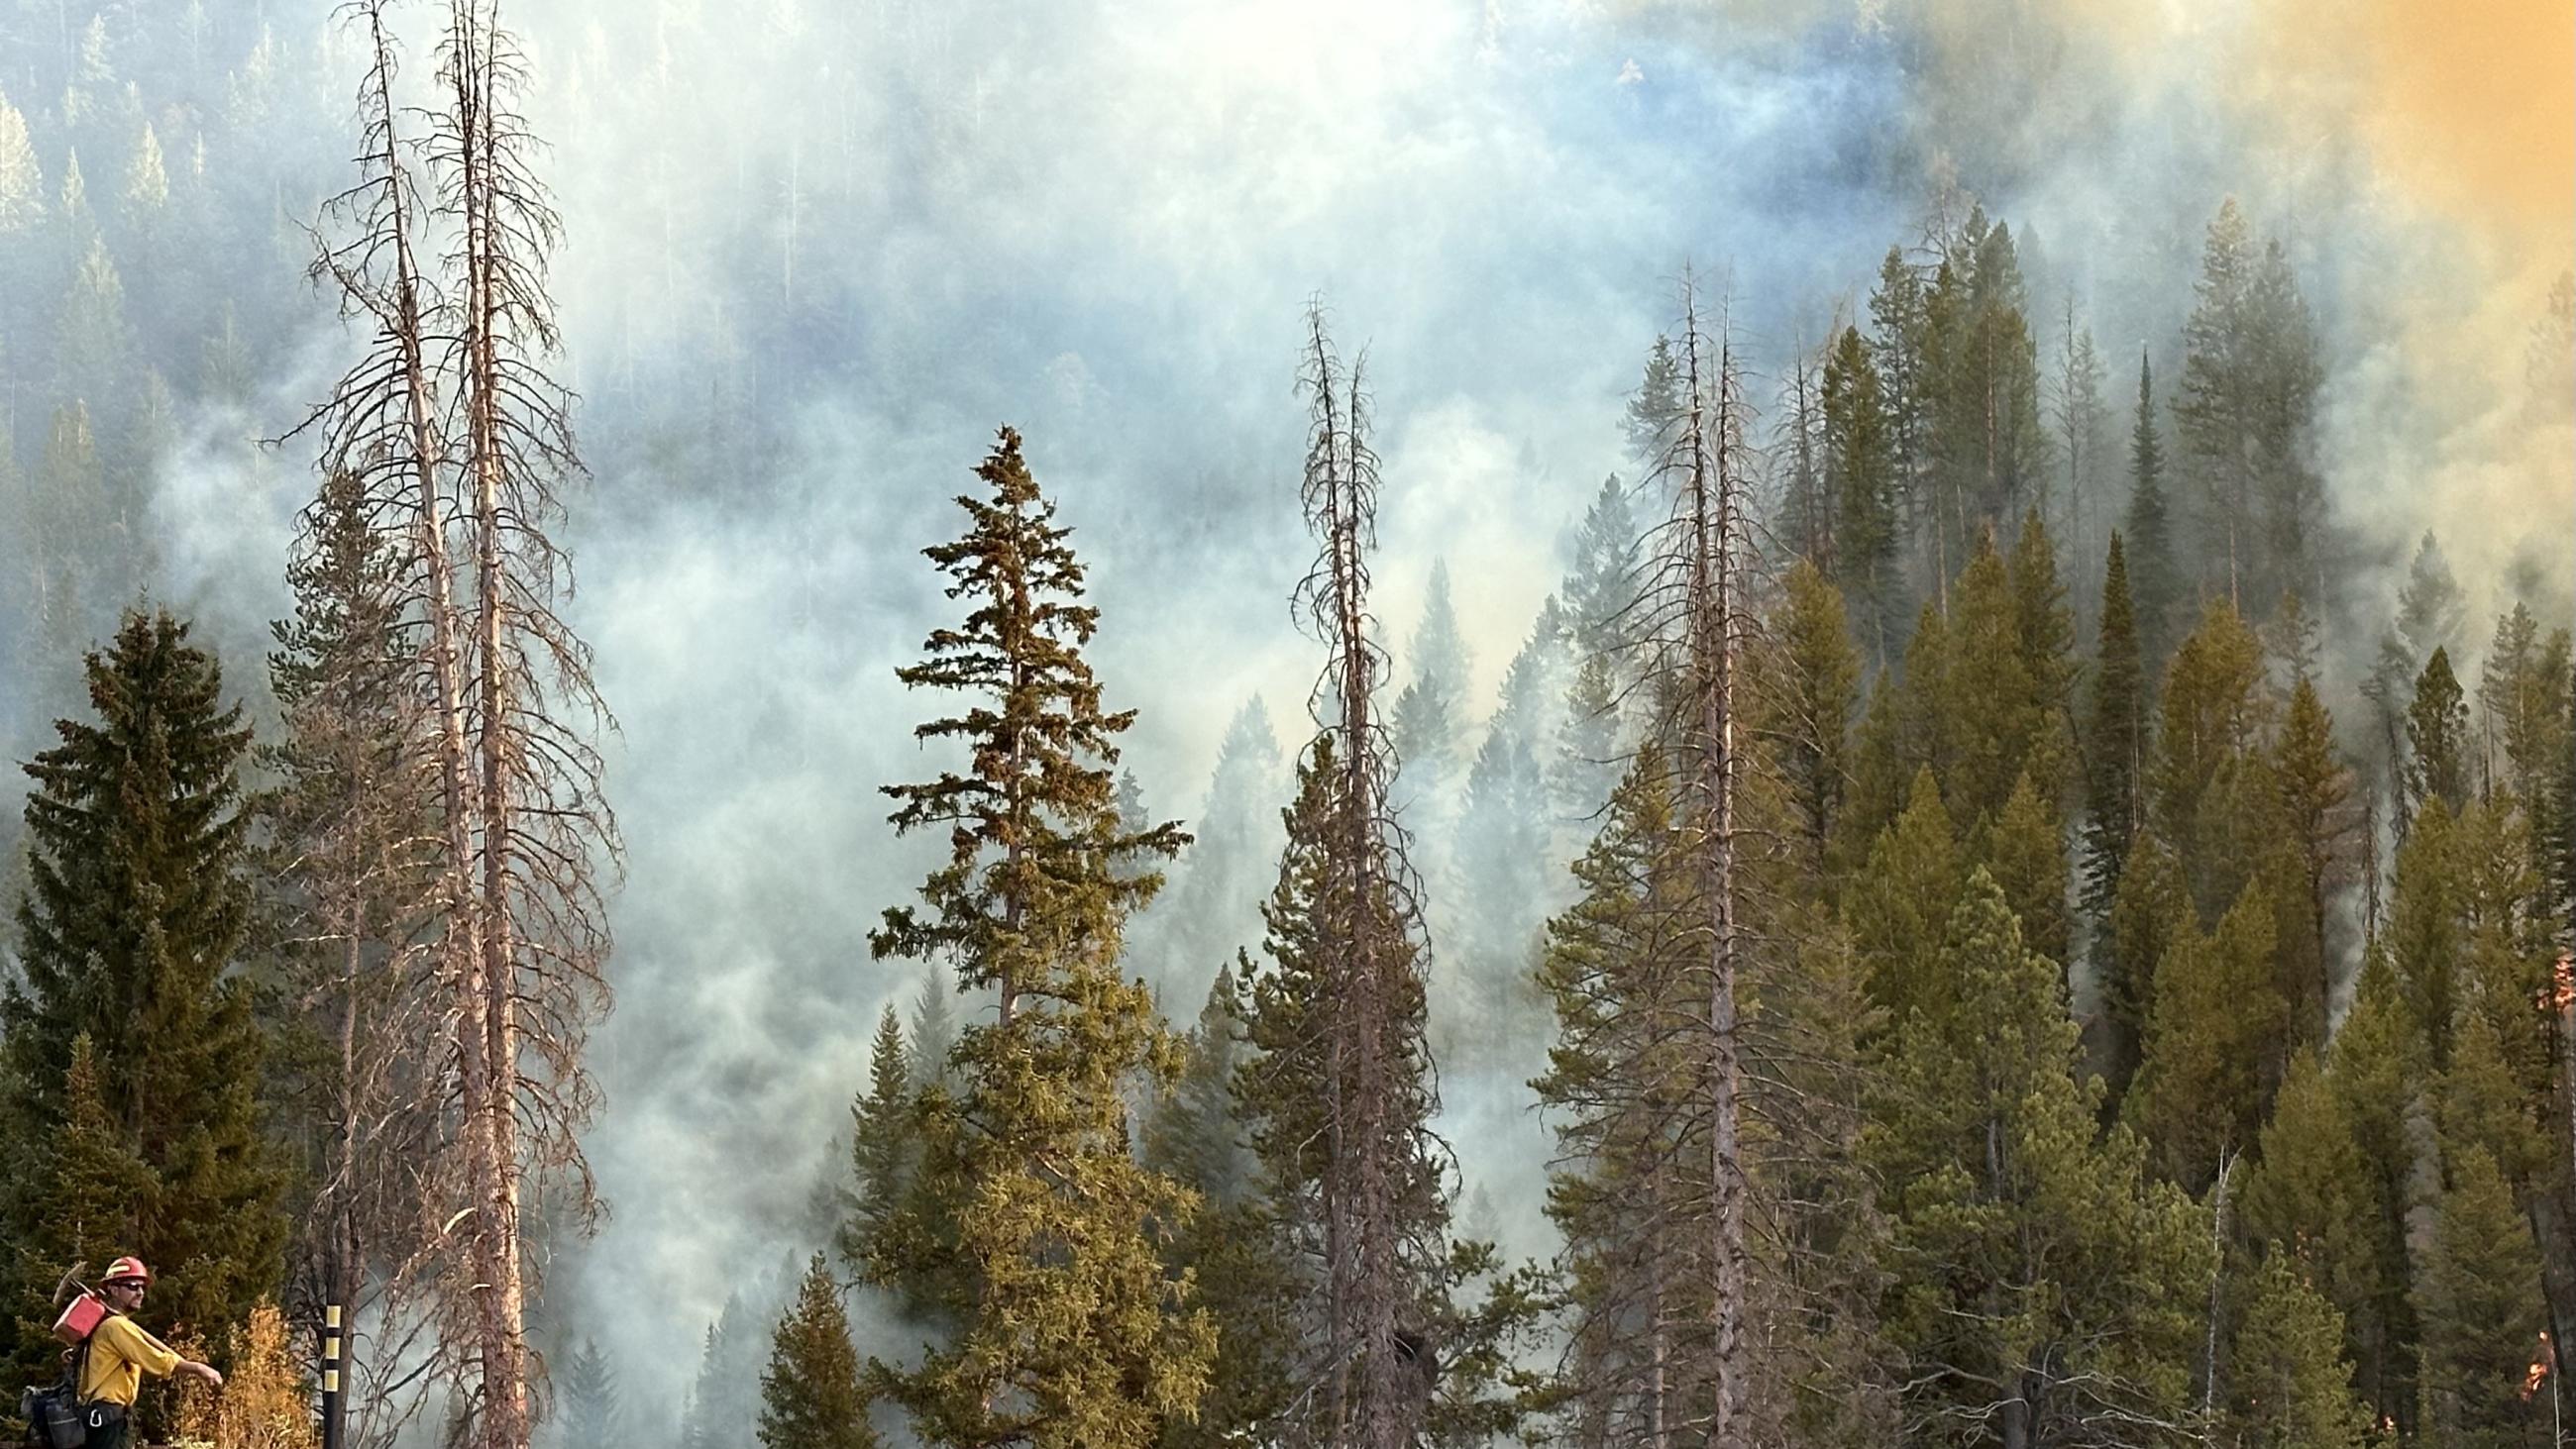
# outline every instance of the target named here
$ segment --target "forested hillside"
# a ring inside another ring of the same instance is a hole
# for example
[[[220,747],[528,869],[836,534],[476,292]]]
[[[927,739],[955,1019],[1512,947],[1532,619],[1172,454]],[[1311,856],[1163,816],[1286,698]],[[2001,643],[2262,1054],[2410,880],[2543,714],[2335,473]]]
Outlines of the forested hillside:
[[[2560,1347],[2576,1308],[2576,281],[2517,124],[2392,92],[2453,149],[2452,178],[2374,120],[2364,80],[2409,74],[2406,44],[2325,26],[2307,70],[2266,57],[2277,15],[2137,34],[1996,1],[1739,17],[1421,4],[1290,31],[1257,7],[708,6],[360,0],[347,6],[0,2],[0,740],[11,756],[0,977],[0,1280],[12,1362],[43,1379],[64,1275],[136,1251],[160,1270],[145,1319],[235,1373],[231,1397],[147,1395],[148,1435],[297,1449],[324,1304],[349,1305],[352,1449],[968,1446],[2530,1446],[2567,1441]]]

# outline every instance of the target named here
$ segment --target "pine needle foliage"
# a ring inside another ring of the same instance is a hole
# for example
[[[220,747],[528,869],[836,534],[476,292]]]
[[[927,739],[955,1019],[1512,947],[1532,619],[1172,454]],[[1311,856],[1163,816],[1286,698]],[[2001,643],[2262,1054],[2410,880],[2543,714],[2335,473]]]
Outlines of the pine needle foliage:
[[[996,1019],[965,1026],[951,1055],[957,1088],[932,1087],[920,1101],[921,1187],[861,1252],[871,1280],[887,1285],[925,1265],[944,1282],[955,1338],[928,1347],[916,1368],[871,1364],[871,1385],[910,1413],[916,1433],[931,1444],[1106,1449],[1152,1444],[1168,1421],[1195,1413],[1214,1351],[1212,1322],[1192,1301],[1188,1277],[1167,1278],[1160,1243],[1197,1209],[1196,1193],[1137,1162],[1130,1149],[1128,1086],[1169,1084],[1182,1060],[1143,983],[1119,977],[1122,925],[1162,882],[1144,863],[1172,857],[1187,840],[1175,824],[1124,825],[1115,800],[1117,741],[1135,714],[1111,711],[1082,651],[1098,630],[1098,611],[1083,602],[1084,570],[1026,464],[1019,435],[1006,428],[977,470],[983,490],[958,497],[968,523],[958,539],[924,549],[967,615],[929,634],[923,660],[896,671],[904,685],[964,698],[962,709],[918,725],[916,739],[963,750],[967,763],[919,783],[888,785],[896,831],[944,830],[950,854],[921,887],[922,905],[890,907],[870,941],[875,956],[954,960],[962,985],[993,996]]]

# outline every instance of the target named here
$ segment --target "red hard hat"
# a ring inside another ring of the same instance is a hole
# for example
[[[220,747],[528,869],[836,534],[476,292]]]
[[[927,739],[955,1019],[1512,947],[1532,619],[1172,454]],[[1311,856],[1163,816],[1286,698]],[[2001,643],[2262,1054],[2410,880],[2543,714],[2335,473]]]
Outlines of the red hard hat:
[[[137,1257],[129,1255],[114,1260],[108,1267],[102,1281],[108,1283],[130,1280],[140,1280],[148,1285],[152,1278],[151,1270]]]

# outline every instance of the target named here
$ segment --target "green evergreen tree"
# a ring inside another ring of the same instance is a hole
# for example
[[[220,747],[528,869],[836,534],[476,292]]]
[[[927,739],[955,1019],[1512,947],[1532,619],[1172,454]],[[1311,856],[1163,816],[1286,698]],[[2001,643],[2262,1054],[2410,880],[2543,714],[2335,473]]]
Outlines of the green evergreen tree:
[[[2455,1038],[2451,1065],[2439,1085],[2435,1117],[2445,1149],[2454,1154],[2471,1146],[2485,1152],[2520,1198],[2540,1172],[2552,1166],[2551,1099],[2544,1048],[2538,1090],[2522,1071],[2494,1017],[2485,1011],[2466,1012]]]
[[[2123,1108],[2141,1062],[2148,1025],[2154,1016],[2158,968],[2174,940],[2177,926],[2190,919],[2190,895],[2174,853],[2150,831],[2136,838],[2104,928],[2105,941],[2096,961],[2102,1004],[2106,1099],[2115,1110]]]
[[[2315,1053],[2303,1047],[2295,1054],[2259,1140],[2259,1158],[2235,1200],[2237,1218],[2250,1242],[2269,1245],[2270,1255],[2295,1259],[2308,1282],[2335,1307],[2345,1340],[2344,1357],[2359,1364],[2370,1352],[2377,1308],[2384,1290],[2373,1229],[2375,1191],[2350,1118]]]
[[[1910,530],[1920,530],[1926,498],[1919,482],[1928,444],[1925,356],[1930,322],[1924,277],[1898,247],[1891,247],[1882,261],[1878,281],[1869,302],[1873,327],[1868,346],[1886,404],[1891,458],[1895,469],[1897,499]]]
[[[271,624],[270,687],[280,707],[282,734],[256,757],[276,783],[260,799],[261,944],[254,972],[269,1040],[271,1137],[293,1166],[297,1188],[287,1199],[298,1229],[289,1260],[319,1264],[328,1298],[359,1310],[371,1275],[393,1272],[425,1246],[412,1173],[421,1144],[437,1140],[440,1105],[424,1087],[424,943],[436,918],[438,887],[430,844],[438,835],[434,778],[417,758],[420,679],[403,643],[404,545],[375,526],[360,478],[332,470],[302,515],[285,577],[295,597],[294,616]]]
[[[717,1320],[707,1330],[701,1361],[681,1427],[680,1440],[685,1449],[715,1449],[739,1437],[739,1425],[756,1422],[761,1409],[761,1378],[768,1351],[774,1346],[774,1327],[765,1321],[769,1310],[755,1306],[753,1299],[767,1299],[766,1285],[755,1283],[740,1285],[729,1295]]]
[[[1857,700],[1859,665],[1850,641],[1841,596],[1812,563],[1801,559],[1787,574],[1779,617],[1772,630],[1778,641],[1778,668],[1770,672],[1772,686],[1760,692],[1760,731],[1770,747],[1789,800],[1802,857],[1819,882],[1826,881],[1829,853],[1839,831],[1850,770],[1848,735]]]
[[[2427,529],[2410,561],[2407,580],[2400,588],[2395,629],[2404,644],[2409,676],[2434,652],[2458,646],[2466,619],[2466,599],[2433,532]]]
[[[2203,1216],[2178,1190],[2146,1179],[2139,1144],[2123,1129],[2097,1139],[2098,1080],[2076,1078],[2078,1046],[2057,969],[2026,949],[1999,887],[1981,870],[1972,877],[1945,932],[1939,967],[1922,1006],[1901,1024],[1865,1140],[1880,1181],[1892,1185],[1896,1269],[1886,1303],[1888,1330],[1905,1354],[1906,1407],[1917,1437],[1933,1442],[2067,1443],[2086,1422],[2179,1423],[2187,1415],[2201,1314],[2215,1262]],[[2126,1285],[2118,1294],[2092,1290],[2111,1281]]]
[[[2450,665],[2446,648],[2435,648],[2415,683],[2413,699],[2406,716],[2407,762],[2405,778],[2409,817],[2421,813],[2428,802],[2438,799],[2456,814],[2467,802],[2471,787],[2468,729],[2469,719],[2465,698]]]
[[[1897,562],[1900,537],[1894,461],[1881,383],[1858,329],[1846,327],[1825,364],[1822,383],[1825,483],[1833,511],[1830,544],[1819,561],[1855,608],[1854,630],[1864,649],[1884,664],[1892,655],[1899,608]]]
[[[1626,438],[1632,457],[1649,464],[1661,458],[1671,425],[1682,416],[1687,405],[1681,368],[1668,337],[1658,336],[1650,351],[1639,386],[1626,405],[1624,424]]]
[[[1565,632],[1562,611],[1552,598],[1544,602],[1529,638],[1506,671],[1499,702],[1467,777],[1450,861],[1459,904],[1457,924],[1450,934],[1462,971],[1461,989],[1442,1005],[1461,1008],[1464,1020],[1443,1014],[1432,1022],[1453,1060],[1529,1042],[1539,1035],[1544,1007],[1530,988],[1529,967],[1544,920],[1563,896],[1548,771],[1565,691]]]
[[[2043,690],[2022,647],[2021,621],[2009,571],[1989,532],[1954,587],[1949,621],[1942,634],[1948,658],[1926,710],[1937,738],[1935,767],[1954,820],[1963,832],[1979,830],[2001,810],[2025,771],[2053,779],[2060,722],[2042,702]]]
[[[42,223],[47,211],[42,170],[22,113],[0,93],[0,235],[24,234]]]
[[[2061,338],[2054,375],[2049,420],[2067,485],[2067,497],[2062,513],[2072,558],[2088,558],[2092,550],[2094,498],[2101,469],[2101,436],[2106,416],[2100,393],[2105,371],[2090,327],[2078,328],[2072,290],[2064,298]]]
[[[2197,483],[2208,507],[2216,560],[2222,565],[2219,581],[2228,597],[2277,597],[2277,590],[2265,591],[2255,582],[2261,573],[2253,435],[2257,400],[2248,298],[2256,265],[2251,227],[2232,196],[2226,199],[2207,230],[2195,306],[2184,330],[2185,353],[2181,384],[2173,409]]]
[[[2284,593],[2271,617],[2257,629],[2269,661],[2276,669],[2270,680],[2269,703],[2276,709],[2285,710],[2297,683],[2302,679],[2314,684],[2320,676],[2322,646],[2321,623],[2299,590],[2293,588]]]
[[[1284,814],[1288,833],[1275,888],[1264,908],[1263,960],[1250,989],[1245,1031],[1252,1051],[1234,1075],[1238,1117],[1257,1160],[1278,1256],[1298,1266],[1291,1301],[1298,1351],[1290,1380],[1300,1397],[1274,1433],[1305,1433],[1309,1414],[1329,1418],[1310,1388],[1332,1371],[1310,1361],[1330,1322],[1325,1252],[1335,1207],[1327,1192],[1345,1176],[1352,1145],[1335,1141],[1328,1129],[1336,1058],[1350,1046],[1331,1040],[1331,986],[1340,976],[1333,925],[1357,915],[1336,893],[1350,889],[1350,873],[1336,869],[1331,858],[1343,812],[1338,791],[1346,777],[1333,733],[1319,734],[1299,767],[1297,798]],[[1435,1107],[1422,1031],[1426,1005],[1416,946],[1396,927],[1398,905],[1382,874],[1370,909],[1379,917],[1381,942],[1399,943],[1406,956],[1381,978],[1391,986],[1380,1047],[1395,1099],[1383,1105],[1381,1154],[1396,1175],[1386,1189],[1399,1256],[1393,1291],[1399,1321],[1425,1327],[1442,1315],[1439,1285],[1448,1250],[1448,1207],[1429,1125]]]
[[[1642,540],[1630,499],[1631,488],[1616,473],[1606,477],[1575,532],[1563,598],[1576,654],[1582,659],[1618,654],[1632,642],[1645,622],[1636,614],[1643,584],[1640,567]]]
[[[2250,881],[2269,838],[2269,801],[2264,766],[2265,719],[2260,641],[2232,606],[2221,600],[2212,602],[2199,626],[2175,651],[2162,692],[2155,759],[2148,776],[2149,813],[2158,834],[2175,848],[2203,922],[2214,922]]]
[[[821,1253],[813,1258],[795,1300],[776,1328],[767,1366],[762,1373],[758,1437],[764,1449],[873,1449],[880,1441],[868,1422],[868,1397],[864,1389],[840,1291]]]
[[[2009,227],[1974,210],[1949,243],[1949,261],[1936,273],[1927,303],[1927,381],[1932,394],[1932,447],[1943,474],[1958,559],[1978,531],[2003,525],[2037,503],[2048,444],[2041,420],[2036,344],[2025,314],[2026,301],[2017,250]]]
[[[2084,749],[2086,798],[2082,895],[2087,911],[2097,928],[2104,926],[2119,892],[2121,874],[2145,812],[2141,788],[2150,742],[2143,673],[2121,533],[2113,532],[2107,558],[2099,634]]]
[[[2531,610],[2520,604],[2499,620],[2477,692],[2489,735],[2504,756],[2488,770],[2509,789],[2530,822],[2533,868],[2540,873],[2546,895],[2545,910],[2565,917],[2571,898],[2561,887],[2556,854],[2567,833],[2571,801],[2561,783],[2566,760],[2576,751],[2576,714],[2570,711],[2571,676],[2576,676],[2569,629],[2554,629],[2544,640]]]
[[[883,1010],[870,1048],[869,1085],[853,1104],[852,1175],[856,1197],[836,1236],[837,1251],[852,1270],[865,1272],[877,1247],[906,1227],[946,1240],[953,1230],[939,1202],[922,1191],[918,1130],[923,1081],[891,1002]],[[944,1283],[935,1275],[898,1263],[890,1286],[901,1311],[915,1320],[941,1320]]]
[[[2455,1155],[2416,1291],[2422,1322],[2425,1427],[2445,1449],[2508,1449],[2536,1442],[2533,1434],[2547,1432],[2548,1408],[2524,1397],[2527,1367],[2534,1361],[2545,1322],[2538,1258],[2503,1174],[2482,1149],[2472,1147]]]
[[[916,1087],[926,1087],[934,1083],[948,1083],[952,1080],[951,1059],[959,1033],[953,1001],[958,992],[951,973],[934,966],[925,972],[910,1022],[906,1051],[911,1077]]]
[[[157,1266],[171,1323],[210,1334],[239,1320],[278,1284],[286,1225],[276,1205],[282,1183],[258,1128],[264,1042],[238,971],[251,913],[239,771],[250,738],[237,707],[225,707],[216,659],[189,643],[187,626],[165,614],[128,614],[109,647],[86,660],[93,719],[57,721],[58,744],[25,767],[37,786],[27,801],[30,889],[18,909],[18,976],[0,990],[7,1140],[23,1161],[65,1128],[76,1043],[92,1043],[99,1099],[153,1181],[131,1208],[136,1236],[127,1247]],[[6,1204],[10,1240],[31,1245],[50,1235],[21,1181]],[[44,1299],[65,1266],[20,1260],[19,1303]],[[49,1365],[56,1348],[39,1330],[16,1343],[22,1367]]]
[[[2383,940],[2412,1023],[2436,1071],[2447,1069],[2469,969],[2461,924],[2464,912],[2454,836],[2456,825],[2450,810],[2437,799],[2417,818],[2397,856],[2394,892]]]
[[[2504,757],[2494,771],[2526,800],[2538,793],[2531,784],[2530,771],[2546,767],[2550,716],[2556,713],[2560,682],[2555,678],[2557,640],[2543,641],[2538,620],[2526,604],[2518,600],[2511,611],[2498,617],[2476,693],[2479,709],[2487,723],[2487,735]]]
[[[1209,1449],[1235,1443],[1280,1419],[1295,1390],[1297,1266],[1279,1247],[1283,1240],[1235,1108],[1239,1070],[1247,1055],[1245,994],[1253,972],[1248,956],[1220,970],[1194,1028],[1184,1040],[1185,1064],[1173,1088],[1155,1103],[1141,1143],[1145,1163],[1198,1191],[1206,1204],[1171,1242],[1173,1269],[1187,1272],[1216,1326],[1217,1352],[1197,1418],[1166,1422],[1161,1449]]]
[[[2027,947],[2064,969],[2072,962],[2072,922],[2067,909],[2068,875],[2061,823],[2025,774],[1988,832],[1984,852],[1985,861],[2022,926]]]
[[[1148,1117],[1140,1146],[1147,1163],[1196,1189],[1211,1206],[1221,1208],[1243,1203],[1255,1194],[1258,1163],[1245,1142],[1234,1111],[1235,1079],[1248,1047],[1243,1033],[1247,993],[1253,975],[1249,957],[1239,953],[1237,963],[1219,967],[1193,1029],[1182,1039],[1184,1065],[1168,1091],[1158,1099]]]
[[[1621,660],[1613,655],[1595,654],[1578,659],[1563,705],[1554,755],[1547,765],[1549,797],[1557,823],[1597,821],[1633,749],[1631,722],[1634,702],[1622,700]]]
[[[1834,503],[1825,478],[1825,419],[1823,409],[1823,375],[1829,364],[1830,343],[1824,350],[1809,350],[1802,337],[1786,364],[1780,386],[1770,453],[1778,502],[1772,530],[1790,555],[1824,563],[1832,558],[1835,528]]]
[[[2396,974],[2383,954],[2372,955],[2356,984],[2354,1003],[2334,1037],[2327,1057],[2327,1080],[2360,1154],[2368,1187],[2356,1222],[2366,1239],[2368,1259],[2357,1280],[2371,1296],[2366,1310],[2347,1309],[2359,1387],[2378,1415],[2408,1434],[2415,1430],[2419,1335],[2410,1285],[2413,1270],[2408,1236],[2418,1168],[2413,1124],[2419,1112],[2414,1085],[2426,1075],[2425,1058]]]
[[[2130,450],[2131,493],[2122,528],[2131,549],[2134,598],[2141,663],[2150,686],[2158,678],[2179,631],[2175,623],[2184,598],[2174,548],[2171,520],[2163,483],[2163,455],[2156,426],[2151,363],[2141,351],[2138,398]]]
[[[949,1278],[955,1341],[928,1347],[916,1368],[871,1365],[876,1389],[905,1408],[929,1443],[1105,1449],[1152,1444],[1168,1420],[1194,1414],[1214,1351],[1212,1325],[1183,1280],[1167,1280],[1158,1239],[1186,1224],[1196,1195],[1132,1157],[1125,1090],[1136,1079],[1168,1084],[1180,1061],[1143,984],[1118,978],[1121,922],[1160,886],[1157,873],[1115,867],[1176,853],[1187,837],[1170,824],[1132,832],[1117,820],[1111,772],[1133,713],[1110,713],[1081,650],[1097,629],[1097,611],[1081,601],[1085,574],[1022,459],[1019,435],[1006,428],[977,473],[989,492],[959,498],[970,524],[960,539],[924,550],[971,608],[962,625],[932,632],[924,661],[897,671],[906,686],[956,691],[976,701],[962,713],[917,726],[918,738],[967,746],[970,771],[888,788],[898,832],[945,826],[951,854],[924,882],[922,908],[891,907],[870,943],[877,956],[955,959],[967,987],[996,994],[997,1019],[965,1027],[951,1058],[961,1082],[955,1097],[934,1088],[921,1104],[922,1197],[945,1209],[908,1208],[864,1253],[870,1279],[887,1284],[922,1265]],[[954,1242],[929,1228],[940,1215],[954,1220]]]
[[[1942,784],[1946,798],[1952,791],[1966,726],[1954,710],[1952,625],[1936,600],[1925,603],[1909,640],[1887,739],[1899,772],[1895,778],[1900,792],[1889,803],[1896,808],[1906,803],[1915,771],[1929,769]],[[2002,624],[1995,610],[1981,605],[1978,620],[1981,632],[2000,642]],[[1973,824],[1974,815],[1963,815],[1952,800],[1953,818]],[[1995,596],[1989,589],[1986,602]]]
[[[94,1271],[119,1254],[133,1251],[157,1188],[156,1173],[139,1155],[103,1095],[102,1073],[89,1035],[77,1036],[62,1084],[64,1114],[56,1131],[34,1145],[11,1186],[26,1195],[24,1220],[32,1225],[32,1235],[14,1241],[7,1265],[12,1286],[37,1290],[34,1296],[21,1296],[11,1317],[17,1340],[51,1342],[52,1290],[60,1274],[83,1265]],[[21,1351],[18,1362],[33,1371],[34,1357]]]
[[[2258,884],[2249,888],[2212,933],[2203,934],[2188,915],[2176,922],[2166,952],[2156,968],[2153,1012],[2147,1020],[2141,1066],[2127,1104],[2161,1172],[2196,1196],[2212,1186],[2224,1160],[2255,1145],[2266,1104],[2266,1084],[2277,1079],[2284,1051],[2287,1013],[2273,982],[2274,908]]]
[[[85,180],[78,160],[77,149],[73,147],[66,156],[65,171],[59,194],[59,213],[64,222],[75,227],[85,224],[95,225],[87,201]]]
[[[161,146],[153,128],[147,121],[128,161],[120,200],[127,224],[138,233],[149,235],[169,203],[169,184]]]
[[[1871,999],[1886,1013],[1887,1026],[1898,1030],[1938,981],[1941,944],[1958,899],[1963,869],[1940,791],[1929,771],[1918,773],[1904,814],[1879,837],[1859,875],[1845,884],[1843,903],[1845,926],[1858,951]]]
[[[36,471],[29,509],[34,617],[31,643],[67,668],[77,661],[99,620],[101,599],[125,596],[132,581],[122,566],[130,554],[129,542],[100,462],[88,406],[76,400],[53,409]]]
[[[1257,695],[1238,708],[1221,739],[1215,768],[1193,826],[1193,842],[1178,864],[1173,886],[1138,924],[1136,952],[1155,958],[1157,972],[1150,977],[1166,993],[1192,989],[1258,932],[1258,912],[1277,853],[1277,807],[1285,786],[1280,747],[1265,705]]]
[[[2350,808],[2351,774],[2337,746],[2332,720],[2305,672],[2295,682],[2271,756],[2269,773],[2291,889],[2283,892],[2285,926],[2280,937],[2282,993],[2291,1010],[2295,1038],[2321,1044],[2326,1035],[2328,964],[2336,955],[2329,937],[2334,901],[2353,871],[2354,835],[2358,822]]]
[[[2274,1247],[2261,1261],[2235,1329],[2227,1364],[2229,1390],[2228,1429],[2240,1449],[2358,1449],[2372,1441],[2370,1414],[2351,1389],[2351,1369],[2344,1357],[2344,1317],[2303,1273],[2298,1257]]]
[[[1569,1347],[1563,1392],[1570,1424],[1585,1443],[1646,1436],[1695,1412],[1707,1386],[1681,1366],[1703,1346],[1677,1264],[1685,1251],[1685,1213],[1663,1168],[1678,1147],[1681,1117],[1693,1078],[1684,1043],[1657,1024],[1676,1008],[1683,975],[1682,942],[1660,924],[1687,908],[1689,882],[1678,849],[1671,783],[1660,755],[1649,751],[1623,779],[1598,837],[1574,866],[1581,898],[1552,921],[1539,977],[1554,1005],[1559,1028],[1546,1071],[1531,1083],[1556,1129],[1559,1152],[1549,1174],[1547,1213],[1564,1237]]]
[[[1858,723],[1851,732],[1847,783],[1831,854],[1839,878],[1858,869],[1877,837],[1905,807],[1914,771],[1903,758],[1898,693],[1893,671],[1881,670],[1872,681]]]
[[[2465,600],[2434,535],[2429,529],[2419,542],[2398,597],[2397,615],[2381,639],[2376,661],[2359,691],[2372,707],[2378,736],[2379,762],[2396,836],[2402,840],[2410,826],[2415,796],[2408,786],[2410,763],[2407,735],[2413,691],[2434,650],[2455,647],[2465,615]]]
[[[2035,509],[2025,516],[2008,563],[2018,652],[2031,683],[2030,706],[2037,717],[2031,754],[2024,765],[2051,811],[2058,809],[2065,792],[2073,746],[2066,732],[2074,711],[2075,682],[2081,670],[2074,657],[2074,619],[2057,568],[2055,547],[2039,513]]]
[[[103,238],[93,229],[60,312],[54,357],[61,403],[85,402],[95,409],[103,409],[125,394],[132,338],[126,315],[124,286]]]

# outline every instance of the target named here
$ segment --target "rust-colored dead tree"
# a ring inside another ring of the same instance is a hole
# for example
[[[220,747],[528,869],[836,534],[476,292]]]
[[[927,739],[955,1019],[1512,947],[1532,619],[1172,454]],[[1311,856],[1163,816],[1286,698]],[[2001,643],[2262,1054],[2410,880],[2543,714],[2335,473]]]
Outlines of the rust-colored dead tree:
[[[618,847],[592,736],[610,722],[591,680],[589,651],[557,611],[571,587],[569,561],[554,540],[564,485],[581,478],[565,392],[545,370],[558,345],[544,275],[559,225],[532,161],[537,144],[516,107],[526,79],[523,57],[492,0],[450,0],[437,50],[436,102],[416,110],[400,103],[387,0],[359,0],[342,13],[364,31],[372,63],[360,95],[360,181],[327,208],[344,235],[324,243],[315,270],[340,289],[347,313],[370,323],[370,348],[312,420],[328,465],[362,477],[370,516],[402,541],[406,586],[395,631],[416,665],[427,707],[414,746],[438,778],[438,996],[448,1049],[437,1079],[451,1111],[436,1170],[423,1178],[445,1306],[442,1358],[485,1449],[524,1449],[531,1427],[520,1212],[529,1180],[564,1182],[577,1217],[596,1204],[575,1135],[596,1105],[580,1056],[589,1024],[605,1007],[606,927],[598,871],[613,867]],[[403,134],[404,119],[425,115],[423,135]]]

